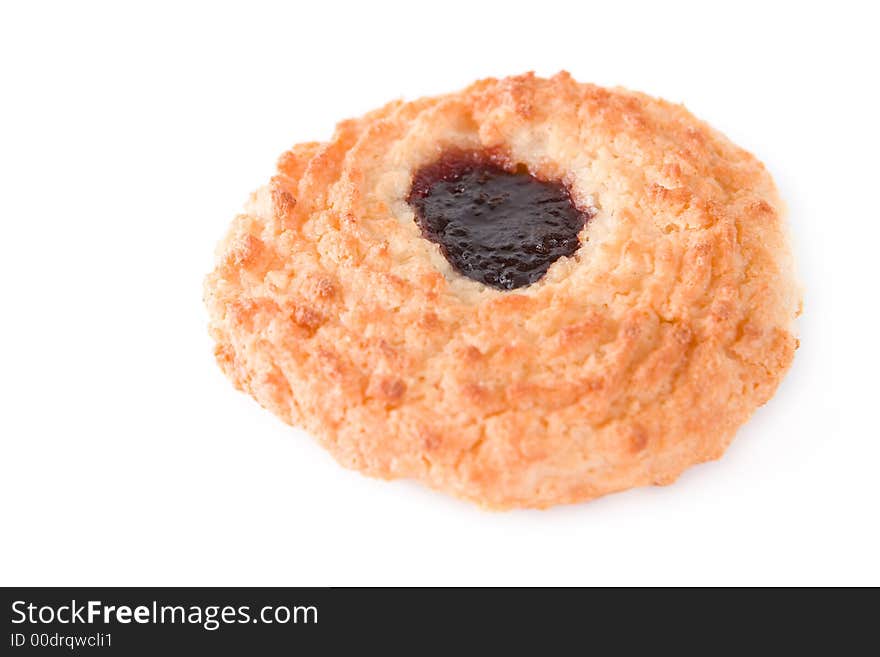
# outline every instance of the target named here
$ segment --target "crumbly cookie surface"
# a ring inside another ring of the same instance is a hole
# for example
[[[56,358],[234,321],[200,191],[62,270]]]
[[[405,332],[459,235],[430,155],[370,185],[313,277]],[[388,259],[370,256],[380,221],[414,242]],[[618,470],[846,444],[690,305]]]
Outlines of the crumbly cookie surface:
[[[408,477],[491,508],[540,507],[585,500],[634,486],[671,483],[687,466],[720,457],[742,422],[771,397],[798,347],[793,324],[801,306],[780,201],[764,165],[678,105],[628,91],[578,83],[562,72],[548,80],[529,75],[480,81],[457,94],[390,104],[361,118],[342,122],[330,142],[299,144],[281,157],[276,176],[254,195],[219,247],[217,265],[205,283],[217,360],[230,379],[276,415],[315,434],[342,464],[382,478]],[[566,182],[577,204],[592,211],[573,256],[558,259],[538,282],[510,292],[494,289],[455,273],[435,244],[422,237],[407,199],[415,172],[453,149],[489,152],[542,178]]]

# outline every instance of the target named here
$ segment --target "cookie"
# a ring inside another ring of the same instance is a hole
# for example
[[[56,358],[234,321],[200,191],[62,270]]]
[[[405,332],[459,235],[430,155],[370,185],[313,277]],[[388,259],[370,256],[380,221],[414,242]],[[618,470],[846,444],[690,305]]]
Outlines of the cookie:
[[[548,80],[531,75],[479,81],[459,93],[387,105],[361,118],[341,122],[330,142],[298,144],[280,158],[277,174],[253,195],[219,247],[216,266],[204,288],[217,360],[229,379],[286,422],[308,429],[344,465],[381,478],[410,478],[490,508],[541,507],[581,501],[636,486],[670,483],[691,465],[720,457],[742,423],[773,395],[798,346],[793,325],[801,305],[780,201],[772,179],[758,160],[679,106],[635,92],[581,84],[562,72]]]

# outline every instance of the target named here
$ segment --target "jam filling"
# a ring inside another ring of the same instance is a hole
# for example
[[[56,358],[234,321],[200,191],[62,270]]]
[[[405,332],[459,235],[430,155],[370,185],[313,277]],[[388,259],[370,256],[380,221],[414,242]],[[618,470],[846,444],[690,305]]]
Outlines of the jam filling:
[[[460,153],[451,155],[421,169],[415,175],[408,201],[415,211],[415,219],[425,238],[439,245],[443,254],[457,272],[469,278],[498,289],[509,290],[529,285],[539,280],[559,257],[572,255],[579,247],[578,235],[591,215],[576,207],[567,188],[562,183],[539,180],[524,171],[524,166],[512,172],[477,154]]]

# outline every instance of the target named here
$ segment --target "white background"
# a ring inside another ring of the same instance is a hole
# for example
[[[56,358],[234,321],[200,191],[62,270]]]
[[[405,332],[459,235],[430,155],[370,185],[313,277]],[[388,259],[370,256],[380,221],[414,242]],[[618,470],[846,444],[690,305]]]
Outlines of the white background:
[[[674,584],[880,584],[877,473],[880,467],[878,315],[880,249],[877,20],[866,4],[672,3],[443,2],[426,3],[241,3],[235,10],[218,3],[4,3],[0,15],[0,336],[0,583],[8,585]],[[335,122],[390,101],[455,90],[480,77],[534,71],[548,76],[563,67],[580,80],[631,87],[680,102],[765,160],[787,200],[805,296],[800,351],[777,396],[746,425],[723,460],[694,468],[671,487],[635,490],[587,504],[536,512],[489,513],[408,482],[384,483],[341,468],[307,436],[285,425],[231,386],[214,364],[202,299],[202,279],[212,266],[214,246],[251,190],[268,180],[278,154],[298,141],[330,138]]]

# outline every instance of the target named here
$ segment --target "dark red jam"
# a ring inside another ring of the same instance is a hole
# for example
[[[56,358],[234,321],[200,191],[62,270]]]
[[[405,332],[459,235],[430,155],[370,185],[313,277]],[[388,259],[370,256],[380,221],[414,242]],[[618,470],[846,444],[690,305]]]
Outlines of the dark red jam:
[[[591,214],[576,207],[567,188],[562,183],[542,181],[523,171],[512,172],[476,154],[461,153],[446,156],[438,162],[424,167],[416,173],[408,199],[424,237],[438,244],[453,268],[464,276],[498,289],[509,290],[529,285],[540,279],[558,258],[572,255],[580,246],[578,236]]]

